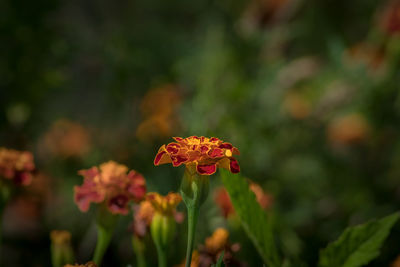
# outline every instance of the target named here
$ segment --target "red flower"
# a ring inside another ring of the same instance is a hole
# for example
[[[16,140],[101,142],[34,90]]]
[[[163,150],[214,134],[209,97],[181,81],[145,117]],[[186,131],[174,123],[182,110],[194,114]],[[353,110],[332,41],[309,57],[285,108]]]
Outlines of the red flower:
[[[142,175],[133,170],[128,172],[128,168],[124,165],[119,164],[113,161],[109,161],[100,165],[100,168],[94,167],[90,169],[78,171],[78,173],[84,177],[84,183],[80,186],[75,186],[75,201],[81,211],[86,212],[89,208],[91,203],[98,203],[105,202],[110,212],[114,214],[128,214],[128,205],[130,201],[138,202],[144,197],[146,190],[145,180]]]
[[[25,151],[19,151],[11,149],[0,148],[0,176],[6,179],[11,180],[18,185],[30,185],[32,178],[32,172],[34,171],[35,167],[33,160],[33,156],[32,153]]]
[[[168,145],[163,145],[159,150],[154,160],[154,164],[157,165],[168,163],[172,163],[174,167],[180,166],[181,164],[190,165],[195,165],[197,172],[201,175],[211,175],[215,173],[218,167],[224,168],[234,173],[238,173],[240,170],[239,164],[233,155],[239,155],[239,150],[231,145],[231,144],[214,137],[210,138],[193,136],[188,138],[174,137],[176,142],[169,143]]]

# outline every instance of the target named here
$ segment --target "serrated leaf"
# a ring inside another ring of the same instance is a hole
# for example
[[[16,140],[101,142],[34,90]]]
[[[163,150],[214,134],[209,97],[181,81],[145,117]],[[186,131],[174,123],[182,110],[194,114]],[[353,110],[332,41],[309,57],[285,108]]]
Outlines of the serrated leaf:
[[[354,267],[363,266],[378,256],[380,248],[384,241],[387,237],[392,227],[397,221],[399,218],[399,213],[395,213],[379,220],[374,220],[358,226],[347,228],[336,241],[330,244],[320,252],[319,267],[336,267],[340,266],[347,267]]]
[[[232,174],[228,171],[220,170],[221,177],[225,187],[229,194],[236,213],[246,233],[253,243],[265,263],[269,266],[281,266],[279,257],[274,240],[272,223],[256,200],[255,194],[250,190],[246,179],[239,174]]]

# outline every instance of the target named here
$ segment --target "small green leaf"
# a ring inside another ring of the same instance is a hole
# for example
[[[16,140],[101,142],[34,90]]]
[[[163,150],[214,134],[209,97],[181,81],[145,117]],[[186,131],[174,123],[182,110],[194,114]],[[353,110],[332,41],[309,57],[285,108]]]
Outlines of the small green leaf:
[[[220,170],[221,177],[225,187],[229,194],[236,213],[246,233],[252,241],[263,260],[268,266],[281,266],[279,257],[273,235],[273,227],[271,220],[260,206],[256,200],[255,194],[250,190],[246,179],[239,174],[232,174],[228,171]]]
[[[392,227],[397,221],[399,218],[399,213],[395,213],[379,220],[375,220],[353,227],[348,227],[336,241],[330,244],[320,252],[319,267],[336,267],[340,266],[347,267],[355,267],[365,265],[379,255],[379,250],[384,241],[387,237]]]
[[[212,265],[212,267],[222,267],[223,265],[224,251],[222,251],[222,252],[218,259],[217,263]]]

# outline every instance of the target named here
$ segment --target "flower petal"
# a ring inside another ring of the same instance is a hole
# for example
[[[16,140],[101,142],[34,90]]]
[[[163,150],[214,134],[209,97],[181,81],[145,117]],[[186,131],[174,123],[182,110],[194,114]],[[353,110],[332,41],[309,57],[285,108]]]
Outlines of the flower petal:
[[[215,173],[217,168],[215,163],[211,165],[197,165],[196,168],[198,173],[202,175],[211,175]]]
[[[230,160],[230,171],[233,173],[239,173],[240,171],[240,167],[236,159],[232,158]]]
[[[208,154],[211,158],[215,158],[224,156],[223,150],[219,148],[216,148],[208,152]]]
[[[177,143],[171,143],[166,146],[166,151],[171,154],[176,154],[178,153],[181,146]]]
[[[188,156],[184,155],[176,155],[178,156],[174,156],[170,157],[172,158],[172,163],[174,167],[180,166],[182,164],[189,160]]]
[[[113,197],[108,201],[108,207],[112,214],[121,214],[125,215],[129,212],[127,207],[128,201],[129,203],[129,198],[125,195],[120,194]]]
[[[228,143],[223,143],[219,145],[219,148],[226,149],[232,149],[233,148],[232,144]]]
[[[154,165],[156,165],[156,166],[161,164],[170,163],[172,162],[170,155],[165,151],[162,151],[158,153],[157,154],[154,160]]]

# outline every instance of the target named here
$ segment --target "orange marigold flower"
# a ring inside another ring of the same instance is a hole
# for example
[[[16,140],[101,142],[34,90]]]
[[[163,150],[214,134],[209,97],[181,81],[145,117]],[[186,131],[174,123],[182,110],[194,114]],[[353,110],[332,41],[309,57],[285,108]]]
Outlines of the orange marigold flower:
[[[30,185],[32,178],[32,172],[34,171],[35,167],[33,160],[33,154],[27,151],[19,151],[11,149],[0,148],[0,176],[6,179],[11,180],[18,185]]]
[[[221,228],[217,228],[212,235],[205,240],[205,245],[200,245],[198,250],[194,250],[191,263],[191,267],[196,267],[211,266],[217,262],[222,252],[224,252],[223,263],[224,261],[225,266],[246,266],[234,258],[234,253],[240,250],[240,246],[238,243],[232,244],[229,243],[229,232],[225,229]],[[185,260],[182,264],[174,266],[177,267],[184,266]]]
[[[205,242],[205,246],[208,251],[215,253],[222,250],[227,245],[229,237],[229,233],[226,229],[222,228],[217,228],[214,232],[211,237],[206,238]]]
[[[85,178],[82,186],[75,186],[75,201],[81,211],[86,212],[92,202],[97,203],[105,202],[110,212],[114,214],[128,214],[128,205],[130,201],[139,202],[144,196],[146,192],[146,186],[144,177],[140,174],[133,170],[128,172],[128,168],[125,165],[119,164],[113,161],[109,161],[100,165],[100,167],[93,167],[89,169],[77,172]]]
[[[180,223],[183,221],[184,217],[183,213],[176,211],[176,206],[180,203],[182,199],[179,194],[170,192],[166,197],[162,196],[157,193],[148,193],[145,201],[141,201],[139,205],[135,206],[133,229],[135,235],[142,238],[146,235],[148,228],[152,221],[155,212],[159,212],[165,215],[170,216],[174,216],[176,222]]]
[[[174,211],[176,210],[176,206],[182,201],[182,197],[177,193],[170,192],[165,196],[163,196],[157,193],[153,192],[147,194],[146,200],[150,202],[153,207],[155,211],[167,216],[169,216],[173,215]]]
[[[215,173],[218,167],[224,168],[234,173],[238,173],[240,170],[239,164],[233,155],[239,155],[239,150],[231,144],[214,137],[211,138],[192,136],[187,138],[175,137],[174,138],[176,142],[169,143],[168,145],[163,145],[159,150],[154,160],[154,164],[157,165],[168,163],[172,163],[174,167],[180,166],[181,164],[190,165],[195,165],[197,172],[201,175],[211,175]]]
[[[198,251],[197,250],[193,250],[192,255],[191,263],[190,267],[198,267],[200,263],[200,256]],[[176,267],[183,267],[185,266],[186,258],[181,262],[183,263],[176,265],[174,266]]]

